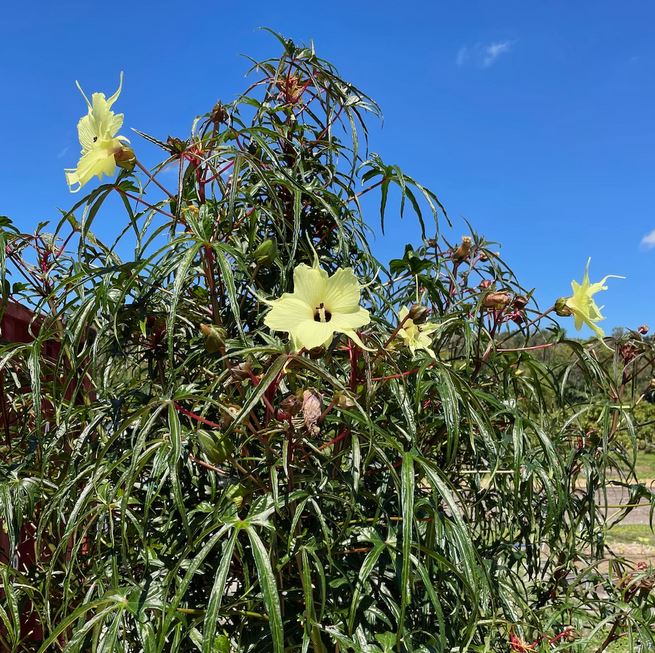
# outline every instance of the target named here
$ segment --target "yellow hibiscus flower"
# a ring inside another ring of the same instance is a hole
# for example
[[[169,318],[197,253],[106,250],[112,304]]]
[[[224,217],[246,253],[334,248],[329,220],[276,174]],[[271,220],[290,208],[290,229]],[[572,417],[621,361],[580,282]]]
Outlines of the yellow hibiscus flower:
[[[572,282],[573,295],[564,300],[564,305],[570,312],[573,315],[576,329],[580,330],[584,324],[590,327],[601,340],[605,336],[604,332],[596,323],[604,319],[600,311],[603,307],[598,307],[593,298],[593,295],[602,290],[607,290],[606,281],[610,278],[625,278],[615,275],[607,275],[601,281],[594,283],[590,283],[588,272],[591,259],[588,259],[583,278],[582,283]]]
[[[432,358],[436,360],[436,353],[431,349],[432,341],[430,335],[438,329],[438,325],[434,323],[415,323],[413,319],[408,317],[410,311],[407,307],[403,307],[399,312],[399,318],[402,325],[397,334],[404,342],[408,346],[413,356],[417,350],[424,349]]]
[[[351,269],[339,269],[331,276],[316,264],[312,267],[302,263],[294,269],[294,293],[285,293],[278,299],[266,302],[272,307],[264,320],[265,325],[275,331],[281,331],[289,333],[295,350],[308,349],[330,344],[335,333],[344,333],[361,347],[366,349],[355,330],[369,323],[370,319],[369,312],[359,306],[361,287],[358,280]]]
[[[67,183],[71,192],[76,192],[95,175],[101,180],[103,175],[113,176],[116,166],[116,155],[124,149],[124,144],[129,142],[125,137],[116,135],[123,123],[124,114],[116,114],[111,111],[111,107],[118,98],[122,88],[123,76],[121,72],[118,90],[107,100],[104,93],[93,93],[90,102],[77,82],[77,86],[88,105],[88,113],[79,120],[77,128],[79,140],[82,147],[80,159],[75,169],[69,169],[65,171]]]

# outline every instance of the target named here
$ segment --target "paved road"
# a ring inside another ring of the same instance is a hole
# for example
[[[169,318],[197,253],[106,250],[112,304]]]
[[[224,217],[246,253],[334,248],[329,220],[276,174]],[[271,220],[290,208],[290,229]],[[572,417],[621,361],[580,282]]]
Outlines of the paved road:
[[[611,515],[616,514],[621,510],[617,506],[629,504],[629,493],[625,488],[610,486],[607,490],[607,504],[611,506],[608,510],[608,516],[613,516]],[[622,520],[621,524],[649,524],[651,505],[643,498],[640,503],[639,507],[635,508]],[[604,498],[600,492],[598,498],[598,502],[601,507],[604,503]],[[652,486],[655,490],[655,485]]]
[[[655,547],[638,539],[631,542],[614,541],[611,545],[612,552],[616,555],[636,562],[645,562],[655,566]],[[619,516],[621,508],[615,507],[629,503],[629,492],[623,488],[610,486],[607,490],[607,503],[610,507],[607,513],[610,518],[614,515]],[[633,509],[620,523],[624,525],[634,525],[649,524],[651,505],[642,499],[639,506]],[[598,499],[599,505],[604,505],[605,499],[599,494]],[[646,485],[655,489],[655,481]]]

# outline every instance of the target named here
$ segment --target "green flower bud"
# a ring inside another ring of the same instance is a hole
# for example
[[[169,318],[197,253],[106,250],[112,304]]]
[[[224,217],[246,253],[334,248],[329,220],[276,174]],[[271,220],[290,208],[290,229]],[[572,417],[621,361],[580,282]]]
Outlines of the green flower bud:
[[[348,409],[354,407],[355,403],[354,399],[344,392],[339,391],[334,394],[332,402],[339,408]]]
[[[128,146],[123,145],[114,155],[115,162],[117,166],[130,172],[134,169],[136,162],[136,158],[133,150]]]
[[[274,261],[278,253],[276,242],[270,239],[266,239],[255,249],[253,256],[258,265],[263,266],[268,266]]]
[[[220,352],[224,345],[226,334],[225,330],[214,325],[202,324],[200,327],[201,332],[205,339],[205,347],[208,353],[215,353]]]
[[[561,317],[565,317],[572,316],[573,312],[567,305],[568,298],[560,297],[555,303],[554,308],[557,315]]]
[[[243,503],[244,498],[248,492],[247,488],[243,485],[239,483],[229,486],[226,492],[226,496],[230,499],[237,509],[238,510],[240,509]]]
[[[166,143],[171,154],[178,155],[182,153],[187,149],[188,143],[180,138],[169,136],[167,139]]]

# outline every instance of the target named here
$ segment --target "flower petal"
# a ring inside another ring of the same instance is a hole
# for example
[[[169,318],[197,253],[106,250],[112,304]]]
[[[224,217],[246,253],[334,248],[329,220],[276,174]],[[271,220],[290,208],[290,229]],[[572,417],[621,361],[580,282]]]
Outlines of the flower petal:
[[[293,295],[305,302],[314,310],[321,302],[325,302],[326,286],[328,275],[325,270],[315,267],[311,267],[305,264],[299,264],[294,271],[294,290]]]
[[[273,330],[291,332],[296,331],[300,324],[309,321],[313,321],[313,310],[310,305],[293,295],[289,294],[285,294],[279,299],[271,302],[271,309],[264,319],[264,324]]]
[[[343,333],[357,344],[361,349],[372,352],[377,350],[365,346],[361,340],[358,334],[354,331],[344,331]]]
[[[359,307],[361,289],[358,279],[350,268],[345,269],[339,269],[327,280],[326,287],[326,291],[323,300],[326,306],[332,313],[345,312],[352,312]]]
[[[122,89],[123,79],[123,71],[121,71],[119,77],[119,84],[118,88],[114,94],[107,100],[108,105],[110,108],[113,104],[118,98],[120,94]]]
[[[300,323],[291,333],[292,339],[296,346],[304,347],[307,349],[312,349],[319,346],[328,344],[332,339],[334,331],[330,324],[316,321],[312,319]]]
[[[79,161],[76,169],[65,171],[68,185],[71,192],[76,192],[93,177],[98,176],[101,180],[103,175],[113,176],[116,167],[114,153],[121,147],[121,143],[116,138],[110,141],[102,143],[84,154]],[[78,184],[77,188],[73,188],[74,184]]]
[[[578,284],[576,281],[572,281],[571,286],[573,291],[573,295],[566,299],[565,305],[570,309],[573,315],[576,329],[581,329],[584,324],[590,327],[601,341],[604,336],[604,332],[596,323],[604,319],[601,312],[602,307],[598,307],[592,296],[603,290],[607,290],[606,282],[608,278],[616,277],[616,275],[608,275],[598,282],[594,283],[590,283],[588,274],[590,258],[586,265],[582,283]]]
[[[360,308],[358,310],[350,313],[332,312],[329,324],[333,329],[335,331],[346,332],[344,331],[360,328],[365,325],[369,324],[370,320],[369,312],[366,309]]]
[[[90,103],[78,82],[78,87],[88,105],[88,113],[78,121],[78,135],[82,148],[82,154],[86,154],[100,141],[113,138],[121,127],[123,123],[124,114],[115,114],[111,111],[111,107],[118,98],[122,89],[123,75],[121,71],[118,90],[107,100],[104,93],[93,93]]]
[[[439,329],[439,324],[434,323],[430,322],[431,323],[427,323],[420,325],[420,329],[422,333],[427,334],[433,333],[434,332]]]
[[[594,331],[599,338],[604,338],[605,334],[603,330],[594,323],[590,321],[585,321],[590,328]]]

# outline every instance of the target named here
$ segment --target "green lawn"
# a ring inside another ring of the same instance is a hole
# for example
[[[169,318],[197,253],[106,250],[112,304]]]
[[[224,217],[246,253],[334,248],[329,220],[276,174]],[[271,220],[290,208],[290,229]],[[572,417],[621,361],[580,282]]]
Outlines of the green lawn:
[[[632,653],[630,647],[628,638],[625,638],[618,641],[611,643],[605,651],[605,653]],[[589,651],[592,652],[596,651],[603,641],[607,634],[602,635],[604,636],[600,636],[593,641],[593,645],[589,647]]]
[[[635,470],[637,478],[642,482],[646,482],[655,480],[655,452],[651,452],[639,451],[636,458]],[[618,478],[619,476],[618,472],[615,474],[610,473],[607,475],[611,478]]]
[[[607,540],[610,546],[616,546],[619,554],[635,560],[640,559],[651,561],[655,559],[655,535],[651,530],[648,523],[623,523],[613,527],[607,534]],[[639,452],[636,463],[636,475],[640,482],[649,483],[655,480],[655,453],[649,452]],[[643,522],[648,522],[648,514],[641,510],[641,517]],[[638,521],[633,519],[630,521]]]
[[[633,543],[641,544],[646,546],[655,547],[655,535],[651,530],[649,524],[619,524],[611,529],[608,533],[608,539],[610,542]]]
[[[607,653],[630,653],[629,648],[629,643],[627,639],[613,643],[606,649]]]
[[[655,452],[639,452],[637,457],[636,468],[637,478],[643,481],[655,479]]]

